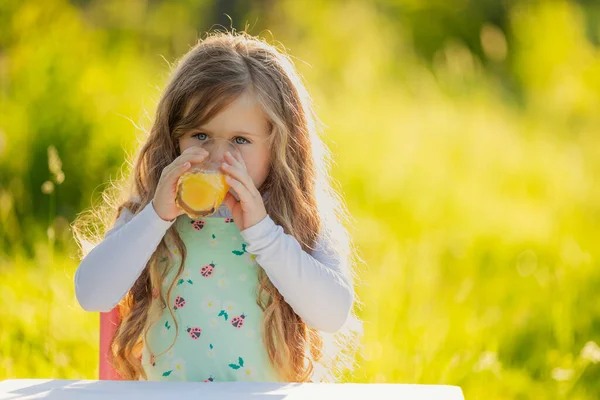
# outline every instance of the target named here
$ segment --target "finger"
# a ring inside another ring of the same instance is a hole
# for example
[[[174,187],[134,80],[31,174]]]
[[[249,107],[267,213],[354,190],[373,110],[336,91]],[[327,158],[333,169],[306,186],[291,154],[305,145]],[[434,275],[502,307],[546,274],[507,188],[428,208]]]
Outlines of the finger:
[[[167,175],[171,173],[177,166],[189,161],[190,162],[200,162],[204,160],[208,155],[207,151],[197,146],[194,146],[189,148],[183,153],[176,158],[167,166],[163,170],[162,174]]]
[[[258,191],[255,186],[251,178],[246,171],[239,168],[223,162],[222,166],[223,170],[230,176],[242,183],[251,195],[255,196]]]
[[[227,162],[232,166],[242,171],[243,176],[238,175],[234,177],[239,180],[246,185],[249,191],[254,194],[258,194],[258,191],[251,178],[248,173],[248,171],[241,155],[237,150],[234,157],[231,152],[226,152],[225,157]]]
[[[236,179],[235,179],[230,176],[226,176],[226,181],[231,188],[233,188],[240,198],[240,203],[249,203],[253,201],[253,197],[246,187],[246,186]]]
[[[175,165],[179,165],[183,163],[188,162],[195,163],[193,162],[199,163],[205,160],[205,159],[208,155],[208,153],[193,153],[191,154],[186,154],[184,157],[183,155],[179,157],[174,162]]]
[[[246,170],[245,164],[243,164],[243,159],[241,163],[237,158],[235,158],[230,152],[226,152],[225,154],[225,158],[227,162],[228,162],[234,166],[238,167],[244,170]]]
[[[239,151],[235,151],[233,154],[234,158],[242,165],[243,165],[244,169],[247,169],[247,167],[243,158],[240,152]]]
[[[164,177],[168,176],[177,165],[173,162],[172,163],[164,167],[161,173],[161,178]]]
[[[189,162],[185,162],[175,167],[177,168],[174,168],[173,172],[175,172],[179,173],[180,176],[184,170],[185,171],[191,167],[191,163]]]
[[[167,172],[167,168],[165,168],[164,176],[163,179],[168,179],[166,180],[172,179],[176,180],[177,179],[186,171],[191,167],[191,163],[189,162],[185,162],[183,163],[178,165],[174,165],[172,164],[168,166],[169,170]]]

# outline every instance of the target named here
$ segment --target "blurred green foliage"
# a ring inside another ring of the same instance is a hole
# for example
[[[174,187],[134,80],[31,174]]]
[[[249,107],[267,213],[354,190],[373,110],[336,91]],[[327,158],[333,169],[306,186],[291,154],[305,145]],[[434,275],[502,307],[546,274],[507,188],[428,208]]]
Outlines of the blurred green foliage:
[[[296,60],[328,128],[326,140],[335,154],[334,174],[356,219],[355,238],[365,262],[358,291],[364,306],[359,313],[365,321],[364,355],[352,380],[362,382],[393,382],[461,385],[467,399],[542,398],[593,399],[600,395],[600,304],[597,295],[600,284],[600,112],[600,6],[592,2],[459,0],[335,1],[126,1],[2,1],[0,8],[0,377],[97,378],[98,315],[81,311],[74,297],[72,278],[78,263],[69,223],[97,199],[109,178],[116,178],[143,135],[134,125],[148,126],[171,64],[217,23],[279,41]]]

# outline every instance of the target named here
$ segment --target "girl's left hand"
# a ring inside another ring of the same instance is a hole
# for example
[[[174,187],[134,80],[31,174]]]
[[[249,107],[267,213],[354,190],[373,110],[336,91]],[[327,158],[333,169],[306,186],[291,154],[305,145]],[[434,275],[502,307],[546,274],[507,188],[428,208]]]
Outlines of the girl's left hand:
[[[235,156],[228,152],[224,154],[225,161],[221,167],[226,176],[226,182],[236,192],[240,199],[239,202],[229,191],[226,195],[224,202],[231,212],[234,221],[240,231],[248,228],[263,220],[267,215],[262,197],[248,173],[247,169],[242,157],[236,152]]]

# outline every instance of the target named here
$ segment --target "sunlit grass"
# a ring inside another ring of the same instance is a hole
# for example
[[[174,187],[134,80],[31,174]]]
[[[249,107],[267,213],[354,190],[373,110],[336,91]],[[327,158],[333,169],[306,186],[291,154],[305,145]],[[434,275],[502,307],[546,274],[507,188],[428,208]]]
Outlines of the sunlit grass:
[[[306,18],[295,1],[280,3],[272,28],[296,57],[310,61],[313,67],[298,63],[317,101],[319,114],[328,127],[326,140],[334,152],[334,172],[357,223],[353,233],[366,265],[361,265],[358,293],[364,305],[359,313],[365,322],[364,353],[353,381],[417,383],[460,385],[468,399],[541,398],[593,399],[600,393],[600,305],[597,294],[600,283],[600,145],[599,88],[600,56],[583,35],[580,9],[561,3],[515,8],[512,37],[505,50],[502,33],[490,25],[481,30],[485,49],[494,60],[487,66],[458,42],[450,40],[429,65],[418,58],[400,28],[365,2],[323,5]],[[0,147],[0,162],[11,182],[0,186],[2,237],[8,252],[0,257],[0,377],[98,378],[98,314],[81,311],[74,296],[73,277],[77,265],[76,252],[61,205],[64,193],[83,193],[80,209],[89,206],[89,194],[109,176],[115,176],[125,154],[135,146],[135,130],[121,114],[135,121],[143,120],[138,110],[143,106],[150,111],[166,71],[166,64],[138,57],[135,46],[124,40],[121,52],[105,47],[103,32],[91,33],[69,6],[61,5],[63,25],[52,31],[59,37],[84,37],[66,55],[49,41],[35,48],[26,45],[43,37],[42,33],[30,29],[9,54],[20,69],[13,74],[21,90],[13,97],[0,97],[0,137],[8,137]],[[26,199],[29,187],[36,189],[37,220],[17,221],[11,210]],[[514,95],[488,69],[505,68],[513,64],[523,89]],[[18,22],[26,29],[35,27],[35,5],[22,9]],[[48,146],[59,148],[62,168],[47,168]],[[57,74],[47,76],[27,67],[35,60]],[[64,118],[69,127],[55,135],[54,119]],[[341,13],[346,16],[348,25],[325,23]],[[7,157],[30,144],[36,153]],[[346,47],[347,27],[360,34]],[[302,37],[276,21],[294,26]],[[53,110],[35,108],[58,103]],[[81,63],[75,70],[71,66],[77,58]],[[53,100],[60,91],[66,98]]]

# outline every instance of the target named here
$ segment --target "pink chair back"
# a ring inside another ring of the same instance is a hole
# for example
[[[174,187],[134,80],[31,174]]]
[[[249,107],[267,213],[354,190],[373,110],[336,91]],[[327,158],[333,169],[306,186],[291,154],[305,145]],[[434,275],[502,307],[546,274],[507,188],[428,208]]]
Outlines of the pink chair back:
[[[120,320],[119,310],[117,306],[109,312],[100,312],[100,338],[99,361],[99,380],[122,380],[122,377],[113,369],[108,360],[108,357],[110,348],[110,344],[116,332],[118,324]]]

